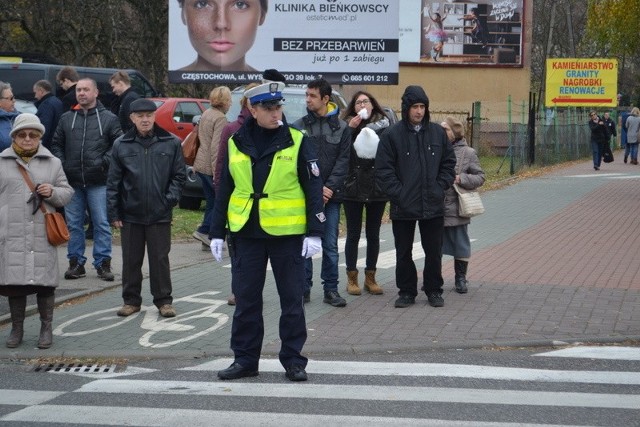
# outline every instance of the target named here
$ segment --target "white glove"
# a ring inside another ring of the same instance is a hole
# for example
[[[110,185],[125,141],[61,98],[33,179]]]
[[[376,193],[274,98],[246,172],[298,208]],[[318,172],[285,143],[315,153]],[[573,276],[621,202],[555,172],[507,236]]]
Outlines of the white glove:
[[[210,244],[211,252],[213,256],[216,261],[221,262],[222,258],[223,239],[219,239],[215,238],[211,240]]]
[[[310,258],[314,255],[320,252],[322,248],[322,242],[320,237],[305,237],[303,243],[302,252],[302,256],[306,258]]]

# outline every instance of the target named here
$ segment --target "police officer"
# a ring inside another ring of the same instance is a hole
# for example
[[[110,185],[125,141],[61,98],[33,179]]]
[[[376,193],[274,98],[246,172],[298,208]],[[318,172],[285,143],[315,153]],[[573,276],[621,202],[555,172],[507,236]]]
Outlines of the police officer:
[[[282,310],[279,325],[280,338],[282,343],[279,358],[289,381],[305,381],[307,358],[300,354],[307,336],[303,302],[303,288],[305,281],[304,257],[308,258],[320,251],[325,219],[323,212],[322,183],[313,147],[301,131],[287,125],[282,113],[284,83],[269,82],[247,90],[244,95],[249,100],[251,114],[242,127],[230,138],[215,203],[210,232],[212,254],[217,261],[221,261],[225,226],[229,228],[229,250],[232,266],[232,290],[237,300],[232,324],[231,345],[235,358],[230,367],[217,373],[222,381],[258,375],[258,367],[264,332],[262,312],[263,304],[262,294],[266,275],[267,261],[271,263]]]

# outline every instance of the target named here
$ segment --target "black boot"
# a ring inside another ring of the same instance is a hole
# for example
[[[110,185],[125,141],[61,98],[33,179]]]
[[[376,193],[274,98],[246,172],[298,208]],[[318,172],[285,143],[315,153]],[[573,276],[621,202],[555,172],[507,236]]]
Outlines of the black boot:
[[[102,262],[97,268],[97,273],[100,278],[105,281],[114,281],[114,275],[111,270],[111,258],[105,258]]]
[[[53,295],[44,297],[37,294],[37,304],[40,315],[41,325],[40,333],[37,347],[41,349],[46,349],[51,347],[52,343],[52,324],[55,296]]]
[[[25,316],[26,304],[26,296],[19,296],[15,297],[8,297],[9,306],[11,315],[12,327],[10,334],[6,341],[6,346],[9,348],[15,348],[19,346],[23,339],[23,328]]]
[[[468,292],[467,285],[466,275],[467,271],[468,263],[469,262],[456,259],[454,260],[455,278],[455,289],[457,293],[463,294]]]

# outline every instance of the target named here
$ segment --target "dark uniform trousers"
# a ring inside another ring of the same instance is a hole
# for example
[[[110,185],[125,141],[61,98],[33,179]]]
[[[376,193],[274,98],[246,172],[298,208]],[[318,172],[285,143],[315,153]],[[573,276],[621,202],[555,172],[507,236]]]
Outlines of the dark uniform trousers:
[[[264,334],[263,309],[263,293],[268,259],[271,264],[280,301],[281,311],[279,326],[279,333],[282,344],[278,359],[285,368],[295,365],[306,367],[307,358],[300,354],[306,340],[307,334],[303,302],[303,288],[305,281],[304,259],[301,254],[303,236],[296,236],[272,238],[244,238],[235,236],[233,242],[235,249],[232,259],[232,291],[236,298],[236,305],[232,323],[231,346],[236,362],[248,369],[258,369]]]
[[[172,304],[172,286],[170,272],[169,254],[171,246],[171,222],[147,225],[124,222],[121,231],[123,266],[122,275],[123,289],[122,294],[124,303],[129,305],[140,306],[142,302],[141,289],[143,277],[142,268],[146,244],[149,268],[150,287],[154,305],[159,307],[165,304]]]
[[[444,227],[444,217],[437,217],[432,219],[420,220],[392,220],[392,229],[394,236],[396,252],[396,283],[399,290],[398,295],[417,296],[417,270],[412,255],[412,251],[415,233],[416,221],[420,229],[421,242],[425,255],[423,275],[423,281],[425,293],[434,292],[442,293],[443,280],[442,273],[442,246]]]

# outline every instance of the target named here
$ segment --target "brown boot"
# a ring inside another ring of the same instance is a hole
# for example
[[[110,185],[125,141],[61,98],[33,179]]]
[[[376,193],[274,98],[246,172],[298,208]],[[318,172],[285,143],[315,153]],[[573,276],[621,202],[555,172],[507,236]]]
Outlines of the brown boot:
[[[6,346],[9,348],[15,348],[19,346],[23,339],[23,328],[25,316],[26,304],[26,296],[20,296],[16,297],[8,297],[9,306],[11,315],[12,327],[10,334],[6,341]]]
[[[358,281],[358,270],[349,271],[347,270],[348,283],[347,284],[347,290],[348,294],[353,295],[361,295],[361,289],[359,288]]]
[[[378,285],[375,278],[375,274],[376,270],[365,270],[365,278],[364,287],[366,291],[373,295],[381,295],[384,293],[382,288]]]
[[[51,347],[52,343],[52,322],[55,298],[54,295],[43,297],[37,294],[37,304],[40,315],[41,325],[40,333],[37,347],[41,349],[46,349]]]

